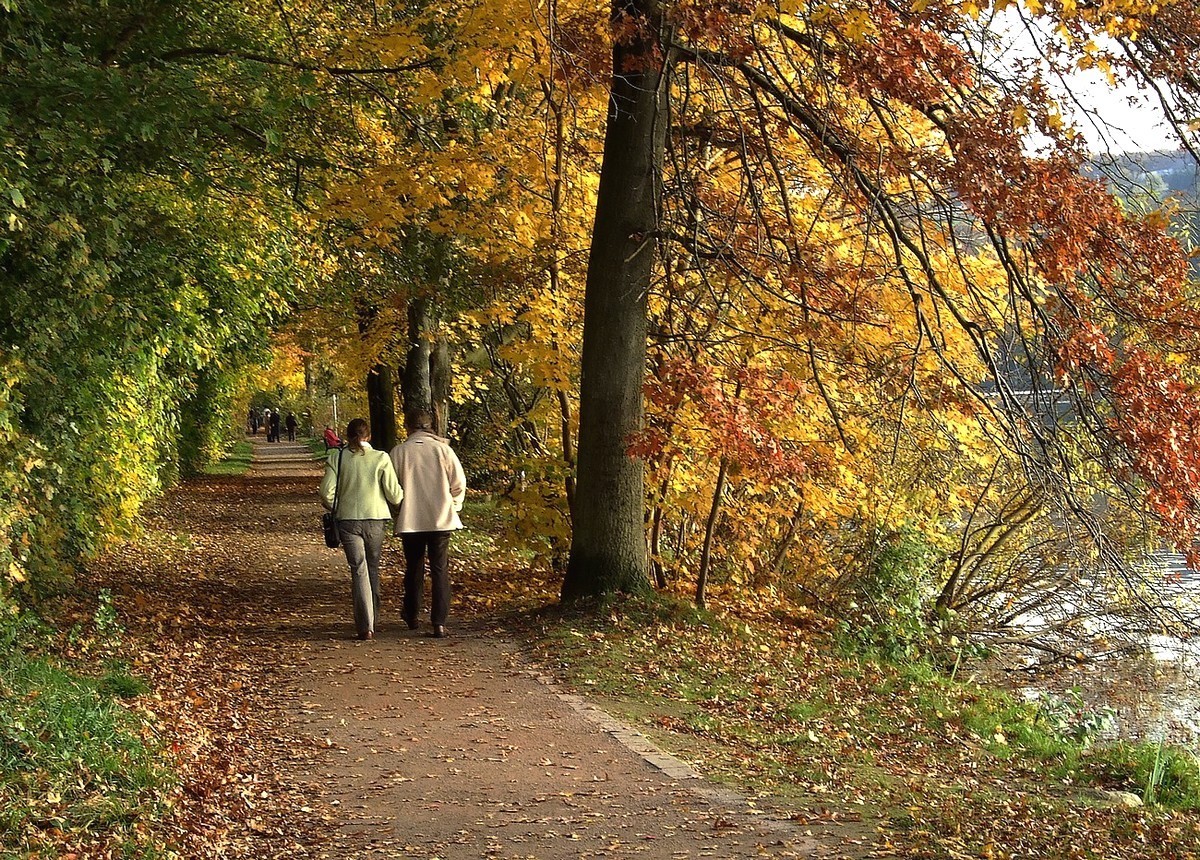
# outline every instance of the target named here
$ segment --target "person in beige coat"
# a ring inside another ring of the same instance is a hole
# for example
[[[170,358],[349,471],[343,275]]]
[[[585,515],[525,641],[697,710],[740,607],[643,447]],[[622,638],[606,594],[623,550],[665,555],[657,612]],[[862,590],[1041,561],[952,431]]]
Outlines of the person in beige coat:
[[[395,521],[395,534],[401,537],[406,561],[403,616],[410,629],[418,629],[423,602],[425,559],[427,554],[432,585],[431,636],[445,638],[450,598],[448,551],[451,532],[464,527],[459,516],[465,495],[466,481],[462,465],[446,439],[433,433],[433,419],[429,412],[417,410],[406,415],[407,440],[393,449],[389,455],[405,497]]]
[[[349,422],[346,432],[346,447],[329,450],[325,474],[319,489],[320,499],[327,509],[333,510],[336,493],[336,517],[339,534],[351,575],[354,622],[359,640],[373,640],[380,599],[380,561],[387,523],[391,518],[391,506],[400,505],[404,497],[391,460],[385,452],[371,449],[369,423],[360,417]]]

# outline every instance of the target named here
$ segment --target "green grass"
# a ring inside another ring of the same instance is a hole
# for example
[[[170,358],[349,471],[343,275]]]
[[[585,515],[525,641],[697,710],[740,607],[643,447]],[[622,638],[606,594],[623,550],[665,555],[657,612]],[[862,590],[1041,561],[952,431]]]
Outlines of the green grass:
[[[1105,787],[1125,790],[1141,796],[1146,800],[1168,808],[1195,811],[1200,810],[1200,761],[1194,753],[1178,748],[1151,743],[1132,744],[1123,742],[1102,747],[1082,762],[1082,766],[1094,780]]]
[[[47,636],[47,631],[29,617],[6,614],[0,625],[0,718],[0,856],[30,858],[59,857],[66,843],[112,847],[115,857],[148,858],[162,856],[148,825],[161,816],[171,777],[157,762],[158,751],[145,721],[122,703],[146,691],[145,684],[114,665],[102,676],[90,677],[84,670],[36,649]]]
[[[1002,797],[1010,790],[1040,798],[1050,786],[1056,796],[1077,803],[1093,802],[1083,786],[1120,789],[1142,795],[1154,783],[1153,799],[1163,810],[1200,811],[1200,771],[1195,755],[1168,747],[1155,767],[1158,744],[1103,745],[1095,741],[1093,714],[1050,712],[1045,703],[1027,703],[1004,692],[962,680],[923,663],[897,664],[845,653],[836,640],[699,611],[688,602],[653,595],[649,599],[617,600],[584,615],[552,609],[530,617],[542,649],[577,687],[607,699],[606,706],[641,723],[666,746],[705,761],[712,772],[777,794],[805,784],[821,792],[862,793],[877,799],[881,809],[902,809],[916,803],[935,811],[943,800],[960,809],[965,785],[982,797]]]
[[[314,457],[322,460],[326,459],[328,450],[326,447],[322,436],[310,436],[306,437],[298,436],[298,441],[307,446],[312,453]]]
[[[250,442],[239,440],[232,445],[230,449],[222,459],[209,465],[203,470],[205,474],[219,476],[237,476],[245,474],[250,469],[253,449]]]

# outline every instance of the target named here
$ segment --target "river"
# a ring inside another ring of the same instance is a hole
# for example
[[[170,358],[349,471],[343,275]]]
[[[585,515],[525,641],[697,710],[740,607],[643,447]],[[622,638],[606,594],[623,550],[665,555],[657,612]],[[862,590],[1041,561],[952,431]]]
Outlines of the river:
[[[1089,722],[1103,739],[1164,740],[1195,750],[1200,748],[1200,636],[1185,638],[1156,632],[1147,624],[1131,625],[1112,615],[1088,618],[1081,625],[1090,635],[1113,640],[1114,646],[1130,646],[1109,656],[1080,662],[1070,660],[1047,667],[1041,655],[1010,656],[1002,663],[1004,682],[1029,700],[1041,702],[1059,719]],[[1189,568],[1181,554],[1163,551],[1150,556],[1140,574],[1146,586],[1145,596],[1161,603],[1176,618],[1200,628],[1200,571]],[[1046,625],[1047,618],[1040,614],[1020,619],[1019,627],[1028,633]],[[1079,608],[1079,600],[1063,600],[1063,609],[1069,613]]]

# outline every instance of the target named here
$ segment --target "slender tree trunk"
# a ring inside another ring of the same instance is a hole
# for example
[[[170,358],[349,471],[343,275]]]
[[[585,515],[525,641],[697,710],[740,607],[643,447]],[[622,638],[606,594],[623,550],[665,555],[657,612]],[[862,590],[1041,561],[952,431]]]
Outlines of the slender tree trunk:
[[[613,73],[603,160],[586,285],[581,369],[578,479],[570,557],[562,589],[564,602],[616,592],[640,592],[649,588],[644,509],[643,462],[626,454],[630,435],[641,428],[647,331],[647,296],[655,261],[662,158],[668,117],[666,61],[662,48],[663,4],[657,0],[613,0],[612,13],[618,35],[613,48]]]
[[[376,449],[390,451],[398,442],[394,392],[394,377],[392,368],[388,364],[379,363],[369,372],[366,381],[372,444]]]
[[[663,506],[661,502],[654,505],[651,518],[651,526],[650,547],[652,570],[656,587],[661,590],[666,588],[667,584],[665,569],[661,559],[661,540],[663,517]]]
[[[789,521],[787,529],[775,550],[769,568],[772,574],[776,579],[780,575],[789,550],[793,544],[799,531],[799,526],[806,509],[805,499],[801,499],[795,511]]]
[[[560,254],[562,246],[562,230],[561,221],[564,199],[566,132],[563,105],[556,95],[554,87],[554,74],[543,80],[542,86],[553,121],[553,147],[554,159],[551,190],[551,252],[548,272],[552,294],[559,294],[562,288]],[[576,471],[577,467],[576,446],[571,423],[571,405],[566,388],[567,380],[560,379],[556,381],[560,421],[562,456],[567,470],[564,485],[569,517],[573,524],[576,493]],[[557,3],[551,0],[550,16],[551,40],[555,38],[553,29],[557,16]],[[555,339],[550,345],[555,352],[559,351],[559,344]]]
[[[685,554],[689,530],[691,526],[691,519],[687,513],[683,513],[680,517],[679,526],[676,533],[676,542],[675,555],[678,560],[682,560]]]
[[[729,462],[728,457],[723,456],[720,461],[717,479],[710,512],[706,522],[705,533],[698,574],[695,597],[695,604],[701,608],[705,607],[707,578],[711,562],[711,550],[716,524],[718,520],[727,477]]]
[[[576,465],[576,451],[571,426],[570,402],[566,391],[560,388],[557,393],[560,412],[563,459],[567,467],[568,472],[565,478],[565,493],[568,506],[568,512],[573,523],[577,488],[577,481],[575,473]]]

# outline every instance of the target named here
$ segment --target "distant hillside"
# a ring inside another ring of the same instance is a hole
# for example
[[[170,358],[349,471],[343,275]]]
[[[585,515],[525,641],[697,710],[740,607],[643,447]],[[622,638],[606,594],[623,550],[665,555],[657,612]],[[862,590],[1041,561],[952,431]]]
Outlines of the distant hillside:
[[[1198,177],[1196,161],[1184,150],[1170,152],[1155,152],[1129,153],[1093,160],[1084,171],[1090,175],[1107,180],[1121,194],[1144,194],[1148,192],[1159,198],[1173,194],[1193,197],[1198,192]]]

